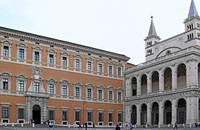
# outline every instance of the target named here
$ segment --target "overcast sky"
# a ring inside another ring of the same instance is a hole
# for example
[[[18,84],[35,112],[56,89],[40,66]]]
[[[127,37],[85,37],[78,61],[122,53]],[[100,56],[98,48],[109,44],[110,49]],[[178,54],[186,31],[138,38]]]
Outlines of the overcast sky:
[[[154,18],[154,22],[157,33],[161,38],[163,40],[184,31],[184,27],[183,20],[188,17],[189,8],[191,0],[0,0],[0,26],[6,27],[50,37],[93,47],[126,55],[131,58],[129,62],[137,64],[145,62],[145,46],[144,39],[147,35],[149,30],[151,14]],[[196,6],[199,13],[200,13],[200,0],[195,0]]]

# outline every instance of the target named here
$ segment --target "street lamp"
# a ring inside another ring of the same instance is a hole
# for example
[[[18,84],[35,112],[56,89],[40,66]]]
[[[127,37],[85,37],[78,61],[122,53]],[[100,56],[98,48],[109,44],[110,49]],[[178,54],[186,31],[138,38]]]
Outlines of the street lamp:
[[[84,108],[86,101],[83,101],[83,126],[84,124]]]

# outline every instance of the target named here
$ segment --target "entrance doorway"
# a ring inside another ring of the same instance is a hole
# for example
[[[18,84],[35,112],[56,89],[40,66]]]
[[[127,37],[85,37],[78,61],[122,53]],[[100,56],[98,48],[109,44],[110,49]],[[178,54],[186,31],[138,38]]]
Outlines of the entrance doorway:
[[[33,107],[32,116],[33,118],[32,119],[34,120],[35,124],[40,124],[41,122],[41,109],[39,105],[34,105]]]

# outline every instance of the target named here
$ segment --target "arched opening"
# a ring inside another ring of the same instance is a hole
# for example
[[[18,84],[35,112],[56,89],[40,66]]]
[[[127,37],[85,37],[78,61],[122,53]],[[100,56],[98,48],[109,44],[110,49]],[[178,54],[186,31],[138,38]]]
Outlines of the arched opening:
[[[172,72],[170,68],[167,68],[164,73],[164,90],[168,90],[172,89]]]
[[[141,79],[141,94],[143,95],[147,94],[147,76],[145,75],[143,75]]]
[[[141,125],[146,125],[147,119],[147,108],[146,104],[144,104],[142,105],[141,116]]]
[[[170,101],[166,101],[164,105],[164,124],[171,124],[172,118],[172,103]]]
[[[159,107],[158,103],[154,102],[156,103],[153,103],[152,108],[152,125],[158,125],[159,119]]]
[[[198,65],[198,85],[200,85],[200,62]]]
[[[199,123],[200,121],[200,98],[199,101],[199,106],[198,104],[199,108]]]
[[[132,80],[132,96],[136,96],[137,94],[137,79],[134,77]]]
[[[186,66],[183,64],[179,65],[179,66],[177,70],[177,86],[180,87],[185,87],[186,85]]]
[[[32,115],[32,119],[34,120],[35,124],[40,124],[41,122],[41,109],[39,105],[35,105],[33,106]]]
[[[134,104],[132,107],[131,120],[131,122],[134,126],[137,122],[137,108]]]
[[[186,101],[184,99],[180,99],[178,102],[177,117],[178,115],[177,120],[178,124],[181,124],[186,123]]]
[[[152,75],[152,92],[158,92],[159,90],[159,73],[158,72],[154,72]]]

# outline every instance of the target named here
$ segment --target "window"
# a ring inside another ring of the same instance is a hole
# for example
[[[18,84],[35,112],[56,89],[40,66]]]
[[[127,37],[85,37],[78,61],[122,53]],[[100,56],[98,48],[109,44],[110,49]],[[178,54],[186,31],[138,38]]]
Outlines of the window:
[[[54,85],[53,84],[49,84],[49,93],[50,95],[54,95]]]
[[[3,56],[5,57],[9,57],[9,47],[8,46],[4,46],[3,49]]]
[[[109,66],[109,70],[108,74],[111,75],[113,75],[113,67],[111,66]]]
[[[122,68],[120,67],[118,67],[118,76],[122,76]]]
[[[92,71],[92,64],[89,60],[87,63],[87,69],[88,71]]]
[[[110,92],[109,90],[109,100],[112,100],[112,95],[113,95],[111,90]]]
[[[9,118],[9,107],[2,107],[2,118]]]
[[[81,112],[79,111],[75,111],[75,121],[79,121],[80,123],[81,119]]]
[[[35,51],[35,54],[34,61],[39,62],[39,52]]]
[[[25,118],[24,113],[24,108],[18,108],[18,119],[24,119]]]
[[[3,90],[8,90],[8,79],[7,78],[3,78]]]
[[[34,92],[38,93],[39,91],[39,82],[35,82],[34,85]]]
[[[93,112],[87,112],[87,121],[90,122],[88,121],[92,122],[93,120]]]
[[[61,96],[68,96],[69,94],[68,88],[70,83],[70,82],[66,80],[62,80],[60,81],[60,85],[61,91],[60,89],[61,93]]]
[[[98,120],[99,122],[103,122],[103,112],[99,112],[98,115]]]
[[[118,122],[122,122],[122,113],[118,113]]]
[[[87,98],[91,98],[92,96],[90,87],[88,90],[87,88]]]
[[[81,90],[82,84],[78,82],[76,83],[74,83],[74,97],[79,98],[81,97]]]
[[[67,86],[63,85],[62,88],[62,94],[63,96],[67,96]]]
[[[24,91],[24,81],[23,80],[19,80],[18,83],[18,90],[22,92]]]
[[[54,114],[54,110],[49,110],[49,120],[54,120],[54,116],[55,118]]]
[[[80,69],[80,61],[81,60],[77,59],[75,61],[75,67],[76,69]]]
[[[121,101],[122,93],[120,92],[118,92],[118,101]]]
[[[68,121],[68,111],[62,111],[62,120],[64,121]]]
[[[98,99],[102,99],[103,95],[103,94],[102,90],[98,90]]]
[[[63,57],[63,66],[66,67],[67,67],[67,57]]]
[[[19,59],[24,59],[24,49],[19,49]]]
[[[49,64],[54,64],[54,55],[50,54],[49,57]]]
[[[103,65],[102,64],[98,64],[98,73],[103,73]]]
[[[108,122],[113,122],[113,113],[109,113],[108,116]]]
[[[75,87],[75,97],[80,97],[80,91],[79,87]]]

